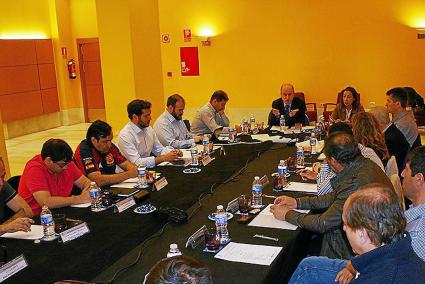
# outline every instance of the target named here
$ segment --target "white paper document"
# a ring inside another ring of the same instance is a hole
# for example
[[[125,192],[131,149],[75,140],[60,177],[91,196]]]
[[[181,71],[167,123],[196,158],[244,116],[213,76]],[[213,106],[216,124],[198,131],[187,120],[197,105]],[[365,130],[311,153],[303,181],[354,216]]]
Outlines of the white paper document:
[[[81,208],[86,208],[92,205],[91,204],[90,202],[86,203],[78,204],[70,205],[70,207]]]
[[[223,248],[220,252],[215,255],[215,258],[217,258],[229,261],[246,263],[262,265],[270,265],[283,248],[279,247],[260,245],[256,245],[239,243],[230,242],[227,246]]]
[[[248,225],[249,226],[262,227],[273,228],[289,230],[295,230],[299,227],[286,221],[277,220],[270,211],[270,208],[272,204],[269,204],[266,208],[259,213]],[[295,210],[301,213],[307,213],[310,211],[300,210]]]
[[[124,183],[114,184],[116,185],[112,185],[109,187],[116,188],[133,188],[138,184],[134,182],[122,182]]]
[[[136,177],[132,178],[130,178],[126,180],[123,181],[123,183],[137,183],[138,182],[138,178]]]
[[[29,232],[22,232],[22,231],[11,233],[6,233],[0,236],[3,238],[23,239],[30,240],[34,240],[39,239],[43,237],[43,229],[41,225],[31,225],[31,231]]]
[[[251,135],[251,136],[253,140],[254,139],[258,140],[262,142],[268,141],[272,141],[271,135],[270,137],[268,134],[255,134]]]
[[[316,194],[318,193],[317,188],[317,184],[307,183],[294,182],[290,182],[288,186],[289,187],[284,188],[284,191],[291,191],[302,192],[312,194]]]

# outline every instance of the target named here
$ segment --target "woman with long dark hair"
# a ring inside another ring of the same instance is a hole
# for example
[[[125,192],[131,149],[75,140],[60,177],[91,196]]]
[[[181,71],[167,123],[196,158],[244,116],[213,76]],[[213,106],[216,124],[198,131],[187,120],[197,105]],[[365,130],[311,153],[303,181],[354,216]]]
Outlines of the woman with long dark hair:
[[[360,112],[364,112],[364,108],[360,103],[359,97],[359,93],[352,87],[347,87],[339,93],[339,96],[342,95],[342,102],[338,103],[332,114],[330,118],[332,122],[350,122],[353,115]]]

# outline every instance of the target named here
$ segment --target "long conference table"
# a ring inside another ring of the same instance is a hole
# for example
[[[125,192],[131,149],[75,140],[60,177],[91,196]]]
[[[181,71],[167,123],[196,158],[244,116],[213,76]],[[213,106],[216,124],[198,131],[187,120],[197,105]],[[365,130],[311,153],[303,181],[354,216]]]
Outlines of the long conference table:
[[[135,206],[121,213],[115,213],[110,209],[97,213],[91,212],[89,208],[68,208],[54,209],[52,213],[64,213],[68,218],[84,220],[90,229],[89,233],[67,243],[53,242],[36,243],[30,240],[0,239],[1,244],[6,246],[9,259],[23,254],[30,265],[8,279],[3,283],[50,283],[67,279],[94,282],[107,282],[114,278],[114,283],[142,283],[145,275],[156,262],[165,257],[171,243],[177,243],[183,254],[191,256],[205,263],[211,270],[214,283],[286,283],[300,260],[305,256],[307,244],[310,236],[307,232],[299,229],[293,231],[249,226],[236,222],[237,216],[229,221],[228,227],[233,242],[284,247],[270,266],[266,266],[225,261],[214,258],[214,253],[203,253],[204,244],[200,245],[194,249],[184,248],[188,237],[205,224],[208,228],[215,224],[206,217],[220,204],[226,206],[228,202],[241,194],[251,194],[251,185],[254,176],[270,175],[275,172],[279,161],[295,154],[295,147],[284,144],[274,144],[270,141],[261,143],[250,143],[224,146],[226,155],[221,155],[219,150],[212,155],[216,158],[197,174],[182,174],[182,167],[171,166],[155,168],[168,180],[168,185],[160,191],[152,191],[147,202],[154,204],[157,208],[166,207],[176,207],[186,211],[191,218],[184,224],[176,224],[168,223],[154,214],[139,215],[133,212]],[[278,238],[278,242],[253,237],[255,233]],[[272,181],[262,190],[266,195],[277,195],[272,190]],[[272,203],[273,199],[263,198],[263,204]],[[290,179],[299,182],[299,177],[292,175]]]

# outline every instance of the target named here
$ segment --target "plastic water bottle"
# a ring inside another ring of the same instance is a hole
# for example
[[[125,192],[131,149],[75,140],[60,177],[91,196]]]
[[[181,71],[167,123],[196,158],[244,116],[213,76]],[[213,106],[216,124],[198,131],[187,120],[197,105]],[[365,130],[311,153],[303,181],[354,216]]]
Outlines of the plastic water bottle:
[[[252,184],[252,207],[255,208],[261,208],[262,206],[262,185],[258,176],[255,176],[254,180]]]
[[[254,131],[254,130],[256,127],[255,121],[256,122],[255,118],[253,114],[251,114],[250,119],[250,130],[253,131]]]
[[[243,117],[242,126],[242,133],[247,134],[248,132],[248,121],[244,118]]]
[[[171,258],[170,257],[182,255],[182,254],[178,248],[178,245],[173,243],[174,244],[170,244],[169,251],[167,254],[167,258]]]
[[[55,234],[54,223],[51,211],[49,209],[45,204],[42,208],[41,215],[40,213],[41,222],[43,229],[44,238],[43,239],[48,241],[56,238]]]
[[[220,244],[227,244],[230,240],[229,232],[228,231],[227,224],[228,220],[227,219],[227,215],[222,205],[217,205],[217,210],[215,216],[215,221],[217,236],[220,240]]]
[[[280,160],[279,164],[278,165],[278,172],[277,181],[274,186],[274,188],[276,191],[280,191],[284,189],[283,188],[287,186],[287,180],[286,176],[287,170],[287,165],[285,160]]]
[[[196,144],[193,144],[191,148],[191,166],[193,167],[197,167],[199,165],[198,154],[198,150]]]
[[[281,132],[282,131],[286,129],[286,124],[284,115],[281,115],[280,118],[279,123]]]
[[[236,132],[234,128],[230,127],[229,130],[229,142],[232,143],[235,141]]]
[[[296,166],[298,168],[304,168],[304,151],[302,146],[298,146],[297,148],[296,157],[297,157]]]
[[[310,137],[311,154],[316,154],[317,152],[316,145],[317,147],[317,140],[316,135],[313,131]]]
[[[209,138],[207,134],[206,133],[203,137],[202,143],[203,147],[203,154],[205,155],[209,155]]]
[[[148,186],[147,175],[147,171],[146,167],[142,166],[139,166],[137,170],[138,180],[138,184],[136,185],[140,188],[147,188]]]
[[[91,211],[96,212],[100,211],[101,209],[101,192],[99,188],[95,182],[91,182],[90,185],[89,189],[89,193],[91,200]]]

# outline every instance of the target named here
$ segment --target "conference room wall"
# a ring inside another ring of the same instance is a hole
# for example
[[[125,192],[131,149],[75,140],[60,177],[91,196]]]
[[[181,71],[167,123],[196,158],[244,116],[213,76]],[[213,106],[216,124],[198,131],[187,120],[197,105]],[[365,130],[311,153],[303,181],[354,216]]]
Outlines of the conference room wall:
[[[249,113],[251,108],[269,108],[272,100],[279,96],[279,87],[282,82],[293,82],[297,91],[303,91],[308,102],[334,102],[338,91],[348,85],[355,86],[362,95],[362,102],[367,108],[372,100],[377,105],[384,105],[386,90],[392,87],[410,85],[415,87],[420,93],[425,94],[425,87],[422,74],[425,61],[425,40],[416,40],[416,30],[410,27],[420,16],[419,10],[425,20],[425,5],[420,1],[338,1],[332,0],[316,1],[208,0],[204,1],[186,0],[179,1],[161,0],[159,4],[161,34],[170,34],[171,43],[161,45],[162,53],[163,74],[169,71],[173,73],[172,77],[164,77],[164,92],[166,96],[176,92],[185,96],[188,108],[196,108],[207,101],[214,90],[221,89],[227,91],[230,97],[228,109]],[[200,77],[182,77],[180,73],[179,50],[183,46],[199,46]],[[215,34],[211,39],[211,47],[202,47],[201,38],[193,36],[192,42],[183,42],[183,29],[190,28],[193,35],[198,35],[203,26],[211,28]]]

